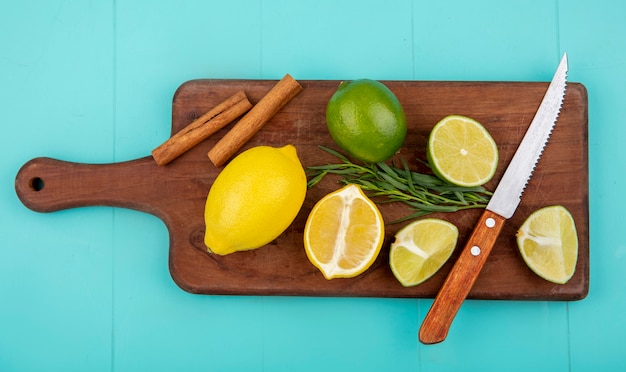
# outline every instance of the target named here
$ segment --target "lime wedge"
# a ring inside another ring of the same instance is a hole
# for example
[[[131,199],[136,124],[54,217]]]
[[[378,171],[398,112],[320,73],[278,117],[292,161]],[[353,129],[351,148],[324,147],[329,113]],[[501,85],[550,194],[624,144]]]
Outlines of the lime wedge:
[[[518,247],[523,258],[530,269],[545,280],[560,284],[566,283],[574,275],[578,253],[578,242],[576,229],[573,217],[564,206],[550,206],[538,210],[531,214],[520,227],[516,235]]]
[[[437,272],[450,257],[456,245],[458,237],[458,229],[451,223],[440,219],[428,218],[415,221],[406,226],[397,233],[391,246],[389,263],[392,271],[397,280],[405,287],[415,286],[425,281]]]

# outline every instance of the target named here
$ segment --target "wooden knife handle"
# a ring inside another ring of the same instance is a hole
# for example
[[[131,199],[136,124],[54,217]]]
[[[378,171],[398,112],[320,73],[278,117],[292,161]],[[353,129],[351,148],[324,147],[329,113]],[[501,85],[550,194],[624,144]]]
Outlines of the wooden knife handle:
[[[481,216],[459,257],[443,284],[423,322],[419,331],[419,340],[425,344],[433,344],[443,341],[446,337],[450,326],[463,301],[465,300],[495,243],[506,219],[486,209]]]
[[[32,210],[40,212],[50,212],[77,207],[92,206],[110,206],[128,208],[159,215],[159,194],[163,200],[162,193],[158,192],[158,182],[157,178],[159,168],[150,157],[124,162],[105,164],[82,164],[42,157],[33,159],[22,166],[15,179],[15,187],[17,195],[24,205]],[[155,177],[145,177],[150,173],[154,172]]]

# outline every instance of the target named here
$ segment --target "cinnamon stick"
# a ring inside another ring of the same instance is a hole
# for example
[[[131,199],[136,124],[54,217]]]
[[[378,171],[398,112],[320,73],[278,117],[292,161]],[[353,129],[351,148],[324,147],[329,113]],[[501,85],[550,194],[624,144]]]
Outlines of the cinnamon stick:
[[[234,120],[249,110],[252,106],[243,90],[240,90],[230,97],[192,122],[165,142],[152,151],[152,155],[158,165],[162,166],[167,164],[178,157]]]
[[[207,154],[211,161],[218,167],[222,165],[244,145],[249,140],[286,104],[302,90],[302,86],[287,73],[244,117],[242,117],[239,121]]]

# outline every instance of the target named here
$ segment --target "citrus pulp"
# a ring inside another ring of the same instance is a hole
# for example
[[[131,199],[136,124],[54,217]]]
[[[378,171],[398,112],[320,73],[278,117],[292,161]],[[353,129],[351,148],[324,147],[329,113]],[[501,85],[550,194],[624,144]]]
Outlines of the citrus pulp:
[[[470,187],[483,185],[491,179],[495,173],[498,162],[498,149],[494,140],[487,130],[478,122],[470,118],[458,115],[450,115],[438,122],[433,128],[429,136],[427,148],[427,159],[434,173],[443,180],[456,185]]]
[[[437,272],[451,256],[457,243],[458,235],[458,228],[451,223],[440,219],[428,218],[415,221],[404,227],[396,234],[395,239],[391,246],[389,262],[391,270],[398,281],[405,287],[415,286],[425,281]]]
[[[306,222],[304,233],[304,245],[307,256],[313,265],[319,269],[326,279],[355,277],[369,268],[378,256],[384,239],[384,224],[382,216],[376,205],[365,195],[359,186],[350,184],[325,196],[314,206]]]
[[[556,205],[542,208],[532,213],[521,226],[516,235],[518,248],[524,260],[531,270],[541,277],[549,281],[560,284],[566,283],[574,274],[578,255],[578,241],[576,229],[573,217],[565,207]]]

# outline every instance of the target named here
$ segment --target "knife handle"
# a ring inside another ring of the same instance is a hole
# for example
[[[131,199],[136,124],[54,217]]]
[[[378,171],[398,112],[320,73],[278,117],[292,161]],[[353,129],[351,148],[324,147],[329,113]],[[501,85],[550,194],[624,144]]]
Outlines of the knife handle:
[[[419,331],[419,340],[425,344],[433,344],[443,341],[446,337],[450,326],[463,301],[465,300],[486,260],[504,224],[505,218],[488,210],[484,210],[460,255],[444,282],[422,324]]]

